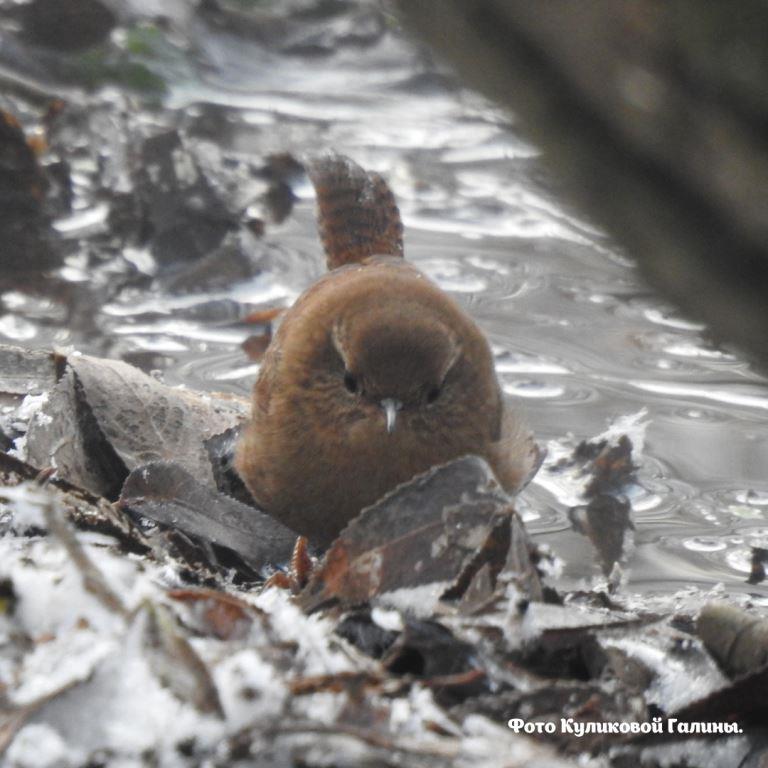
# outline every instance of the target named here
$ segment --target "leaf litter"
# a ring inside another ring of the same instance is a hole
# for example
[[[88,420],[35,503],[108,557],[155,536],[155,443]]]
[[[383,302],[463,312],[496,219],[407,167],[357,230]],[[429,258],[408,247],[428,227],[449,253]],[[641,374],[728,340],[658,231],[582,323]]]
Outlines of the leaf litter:
[[[665,596],[631,595],[622,586],[622,568],[631,567],[633,474],[642,449],[642,414],[618,420],[607,432],[579,445],[555,440],[538,478],[540,486],[568,488],[574,529],[591,540],[600,577],[578,590],[559,591],[551,556],[533,545],[514,509],[481,462],[470,458],[429,472],[365,511],[324,553],[294,545],[292,534],[255,510],[231,468],[231,452],[248,404],[170,387],[122,362],[5,348],[0,349],[0,712],[0,756],[12,768],[95,765],[440,765],[759,766],[765,759],[765,618],[745,597],[725,607],[707,605],[724,594],[695,589]],[[261,239],[266,224],[288,216],[302,167],[292,156],[273,156],[263,167],[194,139],[217,130],[215,108],[205,104],[184,128],[159,111],[151,121],[119,92],[105,100],[59,89],[69,100],[54,99],[28,81],[22,94],[47,110],[42,120],[51,155],[40,163],[37,136],[27,136],[9,111],[0,115],[5,160],[0,163],[0,190],[7,215],[0,218],[4,249],[15,256],[2,281],[33,290],[83,242],[88,289],[50,279],[58,302],[65,295],[72,326],[94,324],[94,308],[108,299],[131,300],[130,286],[153,284],[172,295],[226,287],[269,266],[270,246]],[[345,14],[361,14],[372,37],[386,33],[379,11],[343,2],[315,4],[311,35],[292,7],[270,9],[217,0],[200,4],[199,15],[241,35],[261,34],[270,48],[320,57],[359,43]],[[736,722],[747,733],[715,740],[663,733],[640,738],[512,733],[505,723],[516,716],[533,723],[677,720]],[[101,0],[73,4],[75,27],[114,47],[119,38]],[[259,302],[241,322],[265,328],[247,344],[248,355],[260,359],[277,312]],[[73,79],[65,57],[37,48],[28,64],[54,60],[60,80]],[[75,211],[86,202],[104,215],[83,230]],[[102,253],[120,254],[121,275],[104,268]],[[77,162],[80,190],[75,192],[68,163]],[[754,582],[764,578],[760,553],[755,553]],[[26,3],[49,14],[61,2]],[[17,25],[24,36],[35,32],[29,17]],[[84,12],[102,23],[84,27]]]
[[[706,765],[710,751],[701,737],[578,735],[559,728],[554,735],[514,733],[505,723],[512,718],[538,723],[583,722],[723,721],[737,723],[746,733],[720,737],[740,757],[757,748],[753,729],[764,718],[765,620],[737,606],[707,606],[706,598],[648,603],[598,581],[592,589],[560,594],[547,578],[547,555],[536,547],[484,461],[471,456],[431,470],[387,495],[352,521],[324,553],[314,551],[278,522],[232,495],[226,467],[245,409],[236,400],[171,388],[123,363],[72,355],[40,368],[49,397],[28,418],[24,459],[2,454],[0,565],[0,746],[9,765],[79,765],[95,760],[176,766],[209,764],[325,765],[331,753],[335,764],[548,766],[587,765],[666,764],[683,746],[689,765]],[[544,471],[571,483],[588,507],[595,498],[620,500],[629,509],[636,457],[629,437],[624,433],[600,437],[554,456]],[[610,532],[614,568],[631,554]],[[268,576],[282,573],[289,588],[266,586]],[[114,479],[105,483],[105,453]],[[593,537],[598,561],[605,550]],[[35,353],[32,368],[47,359]]]

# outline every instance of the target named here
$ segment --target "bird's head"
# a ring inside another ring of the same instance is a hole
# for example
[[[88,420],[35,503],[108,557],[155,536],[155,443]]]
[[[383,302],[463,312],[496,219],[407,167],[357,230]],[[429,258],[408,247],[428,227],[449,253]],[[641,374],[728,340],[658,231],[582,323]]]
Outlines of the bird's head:
[[[437,317],[432,317],[420,307],[414,312],[412,307],[389,305],[342,317],[332,328],[332,344],[342,364],[341,383],[348,397],[379,408],[384,412],[384,424],[390,434],[397,429],[399,411],[409,412],[439,408],[441,399],[450,399],[451,374],[461,357],[462,347],[458,337]]]

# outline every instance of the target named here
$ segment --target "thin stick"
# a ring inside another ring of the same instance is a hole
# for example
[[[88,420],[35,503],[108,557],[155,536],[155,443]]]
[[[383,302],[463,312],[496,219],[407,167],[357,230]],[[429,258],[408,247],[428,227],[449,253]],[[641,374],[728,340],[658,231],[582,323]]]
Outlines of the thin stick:
[[[39,500],[48,529],[61,543],[81,575],[84,588],[93,595],[109,610],[120,615],[124,618],[128,618],[129,612],[122,600],[114,590],[110,587],[102,573],[86,552],[68,523],[56,508],[52,494],[46,488],[51,475],[44,472],[38,478],[38,483],[46,495]]]

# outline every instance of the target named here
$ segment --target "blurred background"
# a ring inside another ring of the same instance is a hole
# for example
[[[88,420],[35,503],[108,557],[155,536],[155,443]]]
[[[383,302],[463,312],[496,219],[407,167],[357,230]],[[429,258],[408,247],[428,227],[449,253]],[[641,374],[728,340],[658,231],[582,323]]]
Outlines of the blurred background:
[[[765,358],[766,151],[765,16],[756,2],[729,9],[692,3],[347,2],[343,0],[66,0],[0,1],[0,342],[28,347],[67,347],[123,359],[189,388],[249,394],[268,335],[268,310],[289,303],[324,270],[311,193],[301,161],[330,148],[387,177],[404,215],[406,256],[464,304],[490,336],[503,388],[550,450],[601,433],[610,423],[637,414],[638,485],[633,491],[636,548],[627,568],[634,589],[673,591],[691,584],[761,591],[746,584],[752,547],[768,543],[768,385],[759,368]],[[519,503],[530,530],[565,560],[564,578],[575,583],[596,573],[591,546],[568,522],[573,493],[543,473]]]

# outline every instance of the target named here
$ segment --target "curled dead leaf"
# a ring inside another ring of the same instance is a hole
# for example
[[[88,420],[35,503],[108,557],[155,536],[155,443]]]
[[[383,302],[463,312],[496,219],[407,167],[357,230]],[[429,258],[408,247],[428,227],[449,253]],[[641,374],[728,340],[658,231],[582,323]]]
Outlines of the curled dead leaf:
[[[533,600],[541,596],[538,575],[529,558],[527,535],[517,519],[510,499],[500,488],[487,464],[479,457],[466,457],[429,471],[394,490],[351,522],[332,544],[299,598],[305,609],[314,609],[334,599],[345,605],[356,605],[396,590],[432,585],[437,596],[460,598],[475,574],[485,563],[490,563],[496,575],[503,569],[511,546],[518,551],[517,565],[521,568],[520,584]],[[525,540],[522,549],[518,539]]]

